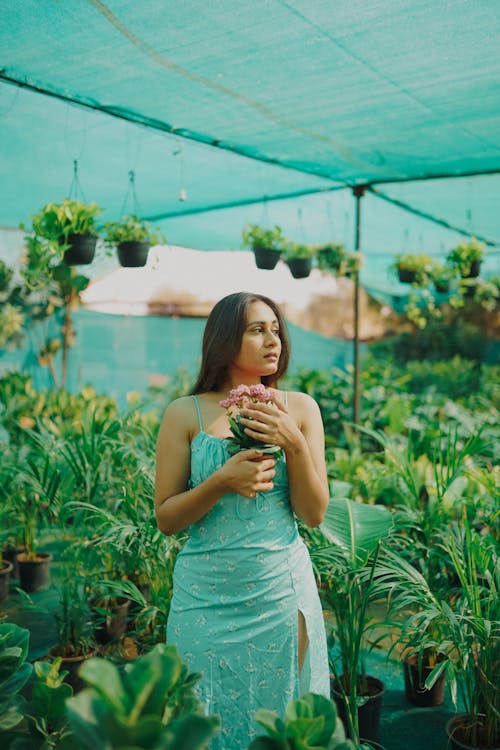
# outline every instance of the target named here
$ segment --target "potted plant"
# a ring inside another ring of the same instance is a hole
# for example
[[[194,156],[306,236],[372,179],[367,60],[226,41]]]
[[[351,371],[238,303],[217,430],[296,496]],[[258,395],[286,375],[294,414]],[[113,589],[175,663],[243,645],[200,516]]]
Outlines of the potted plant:
[[[368,635],[374,625],[368,611],[368,605],[373,599],[373,576],[381,540],[387,538],[391,532],[393,521],[390,513],[385,507],[368,505],[345,498],[331,499],[323,522],[320,527],[320,533],[313,534],[308,543],[312,562],[321,580],[320,594],[326,609],[330,609],[334,615],[334,622],[330,636],[330,664],[332,671],[332,693],[336,701],[348,735],[358,745],[363,739],[376,741],[384,686],[380,680],[366,674],[365,654],[369,647]]]
[[[447,264],[453,269],[457,271],[462,278],[474,278],[479,277],[480,267],[484,254],[485,243],[480,243],[476,238],[472,238],[467,242],[463,242],[458,245],[449,252],[446,259]]]
[[[432,258],[426,255],[408,254],[397,255],[391,268],[397,275],[400,282],[414,284],[418,286],[424,286],[427,284],[431,274],[433,263]]]
[[[344,245],[337,243],[330,243],[317,248],[316,253],[318,262],[318,266],[321,270],[332,271],[338,271],[346,257],[347,253]]]
[[[63,252],[64,262],[68,265],[81,265],[91,263],[94,257],[98,235],[96,218],[103,211],[95,202],[88,204],[81,201],[66,198],[60,203],[50,202],[43,207],[40,212],[32,217],[32,228],[36,238],[44,240],[49,244],[53,254],[58,255],[58,250]]]
[[[275,225],[273,228],[267,229],[255,224],[249,224],[242,232],[243,245],[253,250],[257,268],[265,270],[271,270],[275,268],[285,247],[286,241],[279,226]]]
[[[17,554],[20,586],[24,591],[31,592],[42,590],[49,586],[51,553],[38,550],[38,532],[40,524],[56,518],[61,478],[59,470],[52,466],[52,458],[35,450],[23,452],[21,468],[17,467],[17,471],[9,488],[9,501],[23,550]]]
[[[433,264],[430,276],[436,291],[440,293],[445,293],[449,291],[451,282],[456,276],[456,272],[451,268],[436,261]]]
[[[116,246],[120,264],[124,267],[141,267],[146,265],[149,249],[153,245],[165,242],[165,237],[157,227],[153,227],[146,221],[134,214],[122,216],[121,220],[104,224],[104,240],[106,245],[110,247]]]
[[[53,658],[61,658],[61,668],[68,671],[65,680],[76,692],[84,686],[78,675],[78,671],[84,661],[95,655],[96,651],[96,644],[93,631],[94,626],[89,601],[89,588],[86,576],[81,574],[76,577],[73,565],[69,563],[69,558],[63,562],[62,576],[60,582],[58,605],[54,613],[57,627],[57,643],[50,648],[49,655]]]
[[[313,246],[292,242],[287,242],[285,250],[285,260],[293,277],[297,279],[305,278],[309,276],[312,268],[312,262],[315,252]]]

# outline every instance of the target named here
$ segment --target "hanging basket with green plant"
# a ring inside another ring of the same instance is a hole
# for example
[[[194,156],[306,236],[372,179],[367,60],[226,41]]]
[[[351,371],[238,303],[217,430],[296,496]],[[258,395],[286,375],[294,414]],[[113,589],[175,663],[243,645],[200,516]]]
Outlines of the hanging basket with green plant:
[[[305,278],[309,276],[312,268],[312,263],[315,252],[313,247],[309,245],[292,242],[288,242],[286,246],[286,262],[292,275],[296,279]]]
[[[457,271],[462,278],[475,278],[479,276],[481,263],[484,256],[484,252],[485,244],[480,242],[476,238],[471,238],[469,242],[464,242],[459,244],[448,253],[446,260],[447,264],[453,269]]]
[[[250,224],[242,231],[242,237],[244,246],[249,248],[253,251],[257,268],[264,270],[273,270],[276,266],[286,245],[286,240],[282,233],[281,228],[277,225],[269,229],[254,224]]]
[[[451,282],[455,279],[457,275],[456,271],[448,266],[442,264],[437,261],[432,264],[431,277],[433,283],[436,291],[440,293],[445,293],[450,290]]]
[[[50,202],[43,207],[40,212],[32,217],[32,229],[36,239],[45,241],[53,255],[61,257],[67,265],[83,265],[91,263],[94,257],[98,235],[96,220],[102,210],[95,202],[88,204],[81,201],[66,198],[60,203]]]
[[[327,271],[338,271],[346,257],[347,253],[344,245],[337,243],[330,243],[317,248],[316,253],[319,269]]]
[[[120,221],[104,223],[104,242],[109,247],[116,247],[120,264],[125,267],[140,267],[145,266],[151,245],[165,243],[165,237],[158,227],[153,227],[146,221],[133,214],[121,217]]]
[[[398,276],[400,282],[405,283],[410,283],[419,286],[425,286],[428,282],[431,275],[433,264],[432,258],[426,255],[408,254],[398,254],[395,259],[390,269]]]

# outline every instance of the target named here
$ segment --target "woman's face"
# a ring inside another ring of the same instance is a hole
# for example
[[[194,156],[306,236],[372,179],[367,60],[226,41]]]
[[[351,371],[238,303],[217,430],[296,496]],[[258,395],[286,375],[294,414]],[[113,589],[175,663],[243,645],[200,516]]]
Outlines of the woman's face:
[[[276,372],[282,347],[279,332],[279,324],[275,314],[271,308],[262,301],[254,301],[247,307],[246,321],[239,352],[233,364],[233,369],[241,370],[241,375],[258,379],[265,375],[271,375]]]

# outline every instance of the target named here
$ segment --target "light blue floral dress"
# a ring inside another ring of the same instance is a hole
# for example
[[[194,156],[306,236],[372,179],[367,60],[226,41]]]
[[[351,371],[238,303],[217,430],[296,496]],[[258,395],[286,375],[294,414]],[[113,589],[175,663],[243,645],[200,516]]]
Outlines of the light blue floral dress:
[[[280,458],[277,463],[273,489],[250,499],[231,493],[223,496],[209,512],[189,529],[190,537],[177,558],[174,573],[174,590],[167,627],[167,642],[175,644],[191,671],[203,673],[199,691],[208,713],[218,713],[222,720],[221,733],[211,746],[215,750],[245,750],[254,736],[264,731],[254,720],[253,715],[258,708],[274,709],[282,715],[287,704],[304,692],[312,691],[329,697],[329,675],[324,620],[308,551],[299,535],[289,500],[288,478],[284,459]],[[197,486],[229,459],[225,441],[204,432],[197,400],[194,396],[201,428],[191,443],[191,462],[190,487]],[[309,641],[309,648],[300,676],[298,668],[298,610],[304,615]]]

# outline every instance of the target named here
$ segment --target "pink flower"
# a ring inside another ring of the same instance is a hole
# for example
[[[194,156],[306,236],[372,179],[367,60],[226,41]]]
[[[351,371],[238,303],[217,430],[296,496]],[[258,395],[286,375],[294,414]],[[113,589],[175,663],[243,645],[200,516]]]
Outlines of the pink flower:
[[[220,401],[219,405],[226,409],[230,409],[234,407],[241,409],[249,399],[254,403],[276,403],[279,399],[278,395],[272,390],[267,388],[262,384],[258,384],[249,386],[242,384],[230,391],[229,398]]]

